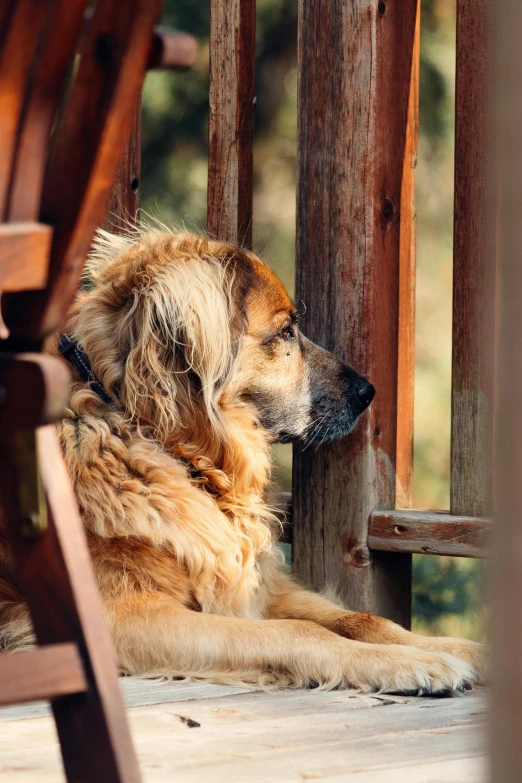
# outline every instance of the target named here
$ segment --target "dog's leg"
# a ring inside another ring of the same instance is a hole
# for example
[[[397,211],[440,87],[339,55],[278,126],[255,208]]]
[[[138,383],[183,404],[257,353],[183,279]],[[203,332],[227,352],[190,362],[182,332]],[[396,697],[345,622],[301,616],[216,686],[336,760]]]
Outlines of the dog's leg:
[[[184,608],[173,599],[149,593],[108,607],[108,619],[112,629],[119,663],[124,671],[131,674],[195,677],[215,682],[235,683],[274,684],[295,687],[317,684],[327,687],[351,687],[366,691],[441,693],[464,689],[477,679],[472,667],[456,658],[445,654],[427,652],[409,647],[370,645],[344,639],[315,623],[304,620],[251,620],[200,613]]]
[[[346,610],[320,595],[304,589],[289,579],[282,579],[278,584],[279,590],[275,595],[269,607],[268,617],[282,619],[289,618],[311,620],[346,638],[379,645],[408,645],[423,650],[449,653],[470,663],[478,673],[480,682],[485,680],[487,656],[484,646],[470,641],[447,637],[427,637],[415,634],[390,621],[367,612],[355,612]]]

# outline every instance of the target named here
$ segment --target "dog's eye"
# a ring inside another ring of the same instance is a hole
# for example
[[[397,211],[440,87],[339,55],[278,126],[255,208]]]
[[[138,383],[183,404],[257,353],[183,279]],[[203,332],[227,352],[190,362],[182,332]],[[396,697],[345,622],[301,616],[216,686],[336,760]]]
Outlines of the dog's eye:
[[[285,340],[293,340],[295,337],[295,330],[293,324],[289,324],[283,328],[279,333],[280,337]]]

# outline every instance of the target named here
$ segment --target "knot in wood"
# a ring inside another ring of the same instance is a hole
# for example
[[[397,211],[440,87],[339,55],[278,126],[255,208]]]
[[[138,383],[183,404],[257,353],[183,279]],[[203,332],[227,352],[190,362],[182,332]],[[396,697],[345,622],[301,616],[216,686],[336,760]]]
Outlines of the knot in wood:
[[[369,548],[365,545],[361,544],[357,544],[351,548],[346,552],[345,559],[346,562],[358,568],[370,566],[372,562]]]
[[[383,202],[381,208],[381,213],[383,218],[386,222],[390,222],[394,216],[395,210],[394,204],[391,198],[386,197]]]

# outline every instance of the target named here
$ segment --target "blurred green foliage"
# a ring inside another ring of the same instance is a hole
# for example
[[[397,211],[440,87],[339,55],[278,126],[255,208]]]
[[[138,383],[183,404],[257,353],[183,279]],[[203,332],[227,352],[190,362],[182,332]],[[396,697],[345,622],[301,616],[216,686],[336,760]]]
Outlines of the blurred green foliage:
[[[419,158],[417,172],[417,225],[418,229],[415,412],[415,457],[414,506],[443,509],[449,506],[449,473],[451,326],[455,16],[455,0],[422,0],[421,25],[420,120]],[[166,0],[162,24],[192,33],[200,40],[200,54],[195,69],[184,74],[152,73],[147,76],[143,99],[143,149],[142,208],[170,224],[204,228],[206,215],[208,107],[209,0]],[[257,0],[256,75],[254,245],[273,266],[291,291],[293,287],[295,223],[296,49],[297,0]],[[414,556],[414,627],[424,631],[479,638],[483,633],[482,568],[474,561],[424,556]],[[276,447],[276,481],[284,490],[290,486],[291,452],[287,446]]]

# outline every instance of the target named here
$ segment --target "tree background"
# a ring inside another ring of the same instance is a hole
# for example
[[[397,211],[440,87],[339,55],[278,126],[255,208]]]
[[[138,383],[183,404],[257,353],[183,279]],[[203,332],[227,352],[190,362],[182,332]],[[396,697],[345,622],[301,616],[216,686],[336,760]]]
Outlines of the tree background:
[[[422,0],[421,25],[420,131],[417,176],[417,285],[414,478],[414,507],[442,509],[449,507],[450,408],[454,94],[455,76],[455,0]],[[161,24],[192,33],[200,40],[200,54],[194,70],[181,74],[154,72],[147,76],[143,97],[143,143],[142,208],[168,224],[202,229],[206,222],[208,108],[209,0],[166,0]],[[257,0],[256,97],[254,164],[254,247],[270,263],[292,292],[294,272],[295,206],[297,0]],[[478,561],[414,555],[414,629],[482,639],[485,625],[482,595],[483,571]],[[282,489],[290,489],[291,448],[280,446],[274,448],[278,466],[275,477]]]

